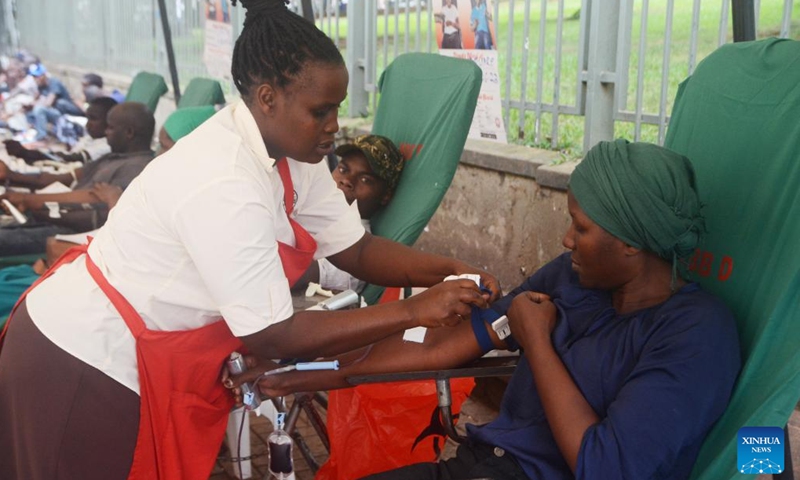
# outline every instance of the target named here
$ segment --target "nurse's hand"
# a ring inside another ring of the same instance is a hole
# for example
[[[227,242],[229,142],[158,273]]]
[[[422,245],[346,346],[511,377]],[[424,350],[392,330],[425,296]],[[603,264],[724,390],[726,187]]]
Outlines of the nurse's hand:
[[[489,293],[484,292],[483,295],[486,300],[491,303],[499,299],[502,294],[500,283],[496,277],[485,271],[464,263],[458,262],[460,263],[455,270],[455,275],[468,274],[479,275],[481,279],[481,283],[483,287],[489,290]]]
[[[488,303],[475,283],[470,280],[462,279],[443,282],[436,285],[415,296],[409,298],[404,301],[417,325],[427,327],[454,326],[470,318],[472,304],[482,308],[488,308]]]
[[[256,357],[252,355],[245,355],[244,358],[247,369],[244,373],[234,376],[231,375],[227,366],[223,366],[222,372],[220,380],[225,387],[231,390],[237,407],[243,406],[243,397],[240,385],[244,383],[251,383],[255,381],[258,376],[268,370],[282,366],[272,361],[261,361]]]

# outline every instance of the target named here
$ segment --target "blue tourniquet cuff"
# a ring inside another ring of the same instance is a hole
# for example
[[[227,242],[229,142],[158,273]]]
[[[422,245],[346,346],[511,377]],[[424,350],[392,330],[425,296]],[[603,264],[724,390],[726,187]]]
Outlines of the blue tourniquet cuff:
[[[486,327],[487,325],[491,328],[493,323],[503,315],[491,308],[481,309],[473,306],[471,316],[471,325],[477,341],[481,350],[484,354],[495,349]],[[519,345],[510,335],[503,340],[510,351],[515,351],[520,349]]]
[[[487,353],[495,348],[492,342],[486,327],[487,324],[483,317],[482,313],[485,311],[473,306],[471,314],[471,325],[479,346],[483,354]]]

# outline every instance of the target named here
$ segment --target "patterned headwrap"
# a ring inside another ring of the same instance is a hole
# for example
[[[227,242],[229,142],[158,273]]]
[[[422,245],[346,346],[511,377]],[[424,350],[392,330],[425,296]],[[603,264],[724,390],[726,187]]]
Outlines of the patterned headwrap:
[[[587,216],[608,232],[632,246],[649,250],[677,266],[677,259],[688,256],[693,252],[705,230],[693,167],[687,158],[665,148],[646,143],[632,143],[622,139],[611,142],[603,141],[592,148],[574,171],[569,181],[569,189]]]
[[[336,148],[335,153],[340,156],[357,151],[362,152],[368,161],[375,175],[387,182],[390,189],[394,190],[399,182],[404,164],[404,160],[397,146],[389,139],[383,136],[370,134],[357,137],[350,143],[342,145]]]
[[[172,140],[177,142],[179,139],[189,134],[206,120],[215,114],[217,110],[215,106],[201,106],[197,107],[186,107],[175,111],[168,117],[163,126],[166,132]]]

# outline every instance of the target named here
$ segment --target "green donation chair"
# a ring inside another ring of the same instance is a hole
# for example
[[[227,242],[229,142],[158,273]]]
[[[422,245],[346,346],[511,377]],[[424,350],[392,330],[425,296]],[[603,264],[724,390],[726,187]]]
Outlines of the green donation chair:
[[[800,395],[800,180],[800,41],[773,39],[725,45],[707,57],[679,88],[665,145],[686,156],[694,163],[709,233],[689,266],[703,287],[723,298],[737,318],[743,365],[728,408],[704,442],[692,475],[692,479],[717,480],[749,477],[741,473],[742,465],[737,465],[737,431],[742,427],[784,427]]]

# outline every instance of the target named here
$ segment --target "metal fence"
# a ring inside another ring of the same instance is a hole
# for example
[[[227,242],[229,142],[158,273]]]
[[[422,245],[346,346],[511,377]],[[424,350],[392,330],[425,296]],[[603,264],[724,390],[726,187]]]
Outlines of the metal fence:
[[[511,141],[579,153],[584,147],[602,138],[620,136],[662,143],[678,83],[692,72],[698,62],[721,44],[732,41],[730,0],[488,0],[495,25],[505,124]],[[136,71],[147,70],[169,75],[157,1],[111,2],[104,0],[0,0],[5,6],[16,4],[16,22],[20,45],[49,61],[132,76]],[[397,56],[409,51],[437,52],[434,12],[441,0],[311,0],[317,25],[337,43],[345,56],[352,77],[348,109],[350,116],[369,115],[377,102],[376,82],[384,68]],[[206,0],[166,0],[179,76],[184,85],[193,77],[207,75],[202,60]],[[757,38],[776,36],[797,38],[800,0],[743,0],[755,6]],[[232,43],[238,35],[244,15],[241,8],[227,5],[233,29]],[[295,0],[289,6],[299,12],[301,0]]]
[[[530,145],[566,150],[576,155],[597,141],[617,136],[663,143],[671,105],[680,82],[693,72],[697,62],[721,45],[732,41],[731,0],[507,0],[489,1],[495,23],[504,120],[509,140]],[[318,11],[317,25],[333,38],[342,35],[343,24],[347,27],[347,45],[354,39],[365,45],[352,55],[348,52],[352,83],[361,85],[370,97],[358,99],[351,90],[350,115],[362,114],[375,104],[375,84],[382,70],[396,55],[409,51],[436,51],[434,11],[443,0],[398,2],[373,2],[369,0],[349,0],[348,10],[363,9],[364,13],[345,24],[326,9]],[[798,0],[745,0],[739,3],[751,4],[754,12],[757,38],[772,36],[797,38],[800,6]]]
[[[17,2],[17,24],[20,46],[50,62],[74,65],[86,69],[131,76],[142,70],[157,72],[169,79],[169,68],[157,0],[138,0],[134,2],[111,2],[104,0],[24,0]],[[205,0],[167,0],[166,4],[176,57],[179,77],[184,85],[193,77],[208,75],[202,60],[204,42]],[[234,32],[231,42],[239,35],[243,18],[241,8],[229,7]]]

